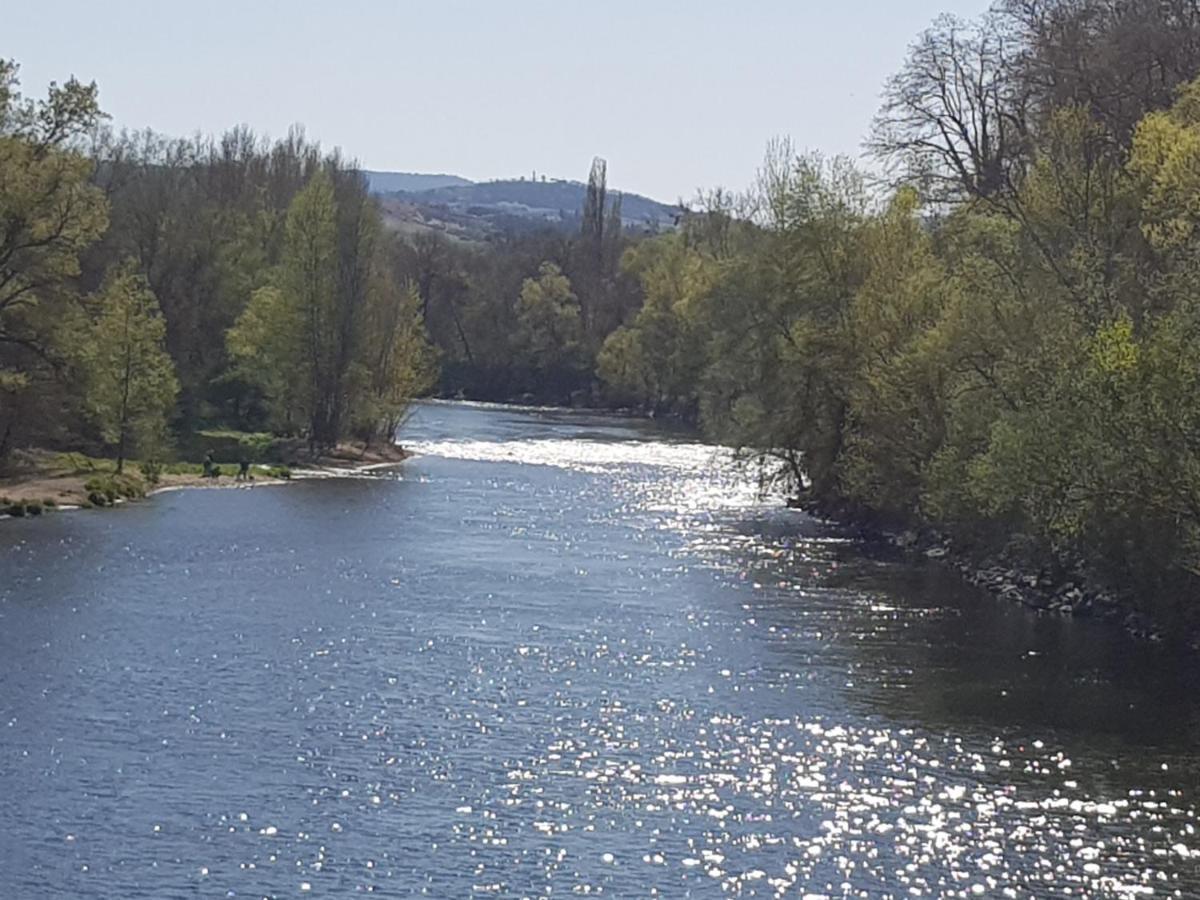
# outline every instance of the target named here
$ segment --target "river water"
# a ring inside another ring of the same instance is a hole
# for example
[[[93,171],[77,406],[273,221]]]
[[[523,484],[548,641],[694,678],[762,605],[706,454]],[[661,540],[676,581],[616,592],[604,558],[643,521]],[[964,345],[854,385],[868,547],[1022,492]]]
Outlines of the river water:
[[[977,593],[940,569],[884,556],[805,516],[758,499],[752,480],[721,451],[631,420],[563,412],[425,403],[402,434],[418,455],[395,473],[240,490],[183,491],[115,509],[0,523],[0,896],[142,898],[341,896],[721,896],[902,897],[1200,896],[1200,704],[1194,667],[1101,625],[1036,615]]]

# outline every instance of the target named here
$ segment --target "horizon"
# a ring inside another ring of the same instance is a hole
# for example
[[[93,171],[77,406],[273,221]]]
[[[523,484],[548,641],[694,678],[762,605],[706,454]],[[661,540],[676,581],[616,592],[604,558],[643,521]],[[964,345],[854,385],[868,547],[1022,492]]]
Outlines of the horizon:
[[[767,0],[750,16],[710,2],[686,6],[672,2],[647,11],[621,1],[602,19],[587,18],[580,9],[527,0],[515,11],[463,0],[432,9],[362,2],[353,14],[330,15],[315,3],[237,7],[225,0],[200,10],[163,7],[139,0],[109,11],[88,29],[61,34],[47,27],[48,14],[28,6],[10,12],[3,55],[19,62],[24,95],[41,97],[48,83],[73,76],[99,86],[101,104],[114,128],[146,129],[175,137],[216,134],[243,123],[265,137],[282,137],[296,123],[324,147],[339,148],[365,170],[455,175],[477,182],[515,178],[535,170],[565,180],[584,180],[593,156],[605,158],[614,188],[672,204],[718,186],[741,192],[751,184],[769,140],[788,136],[797,147],[858,159],[885,79],[898,69],[912,40],[942,12],[971,17],[986,11],[986,1],[937,0],[819,9]],[[71,0],[55,11],[55,19],[90,16],[82,2]],[[302,51],[320,42],[321,54]]]

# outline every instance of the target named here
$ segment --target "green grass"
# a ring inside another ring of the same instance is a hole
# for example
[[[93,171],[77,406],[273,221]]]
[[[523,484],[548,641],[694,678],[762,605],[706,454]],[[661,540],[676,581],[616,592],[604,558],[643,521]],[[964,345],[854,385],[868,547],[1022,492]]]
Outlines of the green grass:
[[[74,474],[116,472],[116,459],[109,459],[93,457],[80,453],[62,453],[54,457],[50,465],[51,470]]]

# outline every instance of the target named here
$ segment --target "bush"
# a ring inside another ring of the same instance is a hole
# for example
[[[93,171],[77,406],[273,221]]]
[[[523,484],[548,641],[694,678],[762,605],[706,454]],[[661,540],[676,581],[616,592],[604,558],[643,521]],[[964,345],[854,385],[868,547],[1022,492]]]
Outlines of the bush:
[[[53,498],[45,498],[42,502],[43,506],[48,509],[55,509],[58,505],[57,500]]]
[[[26,505],[21,502],[17,502],[8,505],[5,511],[9,516],[18,517],[24,517],[26,514]]]
[[[145,496],[145,487],[140,478],[127,474],[106,474],[93,477],[85,483],[84,488],[88,493],[89,501],[98,506],[105,506],[112,505],[118,499],[135,499]],[[97,498],[102,498],[103,502],[97,502]]]
[[[210,452],[215,459],[228,463],[244,460],[258,462],[279,459],[280,442],[272,434],[263,432],[244,432],[229,430],[211,429],[197,432],[187,437],[180,447],[181,455],[190,458],[202,459]]]
[[[101,470],[103,462],[92,458],[84,454],[75,452],[59,454],[55,461],[56,466],[72,473],[93,473]]]
[[[267,475],[273,478],[278,478],[286,480],[290,479],[292,474],[290,467],[283,465],[273,467],[268,470]]]
[[[26,513],[31,516],[40,516],[43,511],[43,507],[41,501],[30,501],[25,504]]]
[[[163,466],[161,462],[157,460],[146,460],[140,464],[140,469],[143,477],[148,484],[156,485],[160,482],[163,471]]]

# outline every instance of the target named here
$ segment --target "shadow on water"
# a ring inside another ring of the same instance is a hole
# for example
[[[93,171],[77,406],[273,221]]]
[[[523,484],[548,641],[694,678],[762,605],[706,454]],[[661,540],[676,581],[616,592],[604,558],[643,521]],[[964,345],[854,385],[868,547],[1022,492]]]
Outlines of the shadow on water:
[[[814,578],[842,596],[831,608],[817,604],[829,635],[854,655],[855,687],[846,700],[896,720],[948,728],[993,728],[997,733],[1023,730],[1086,735],[1093,746],[1156,746],[1184,751],[1200,746],[1200,667],[1187,652],[1133,638],[1114,625],[1091,619],[1035,612],[965,583],[955,572],[935,562],[915,559],[892,548],[856,540],[852,531],[790,511],[753,515],[731,525],[733,531],[763,540],[779,594],[788,598],[795,584],[812,584]],[[811,600],[803,596],[775,607],[777,618],[785,621],[800,606],[812,610]]]

